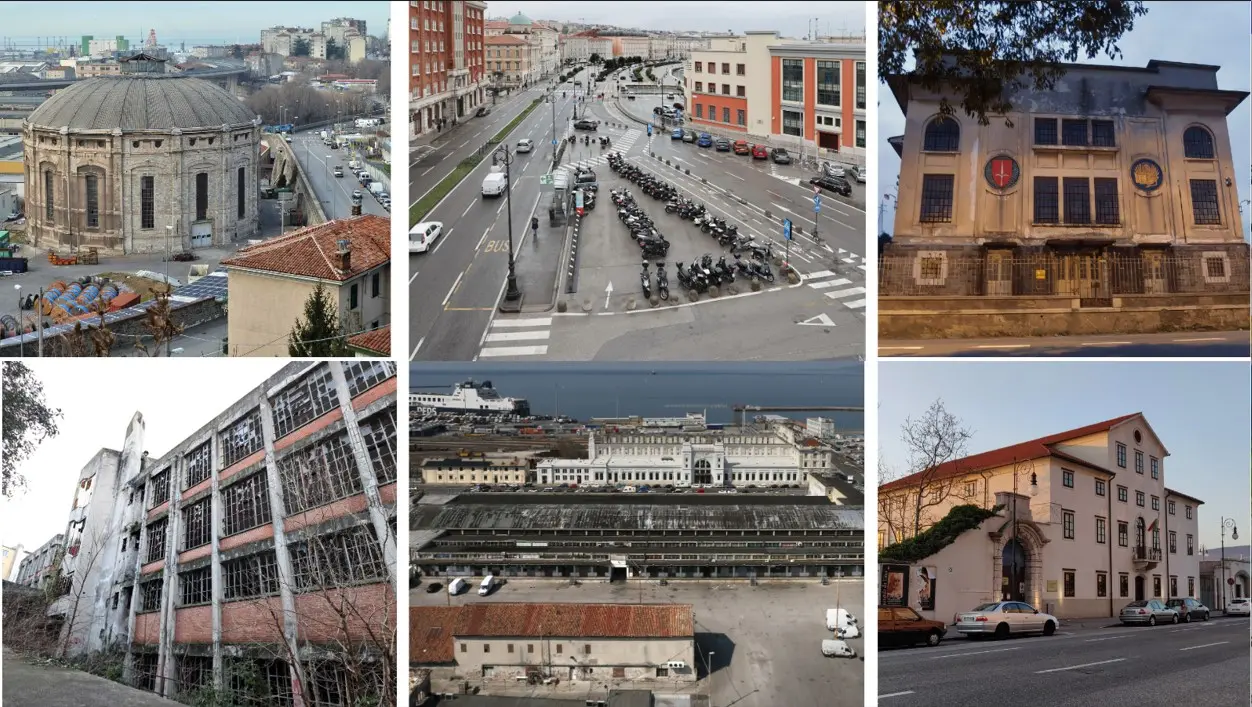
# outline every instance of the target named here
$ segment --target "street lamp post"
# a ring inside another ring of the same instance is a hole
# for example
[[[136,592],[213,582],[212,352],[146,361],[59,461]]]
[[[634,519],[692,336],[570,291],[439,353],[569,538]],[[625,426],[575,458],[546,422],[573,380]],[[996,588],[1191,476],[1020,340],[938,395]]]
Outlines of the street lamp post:
[[[22,302],[21,291],[22,287],[21,284],[15,284],[14,287],[16,292],[18,305],[17,328],[17,334],[19,338],[19,358],[24,358],[24,326],[22,322],[22,310],[21,306]]]
[[[1238,540],[1236,521],[1232,518],[1228,518],[1222,517],[1221,522],[1221,607],[1224,614],[1227,608],[1226,591],[1226,569],[1224,553],[1224,544],[1225,530],[1229,527],[1232,531],[1232,540]]]
[[[557,156],[556,128],[555,117],[555,110],[556,106],[555,101],[555,86],[549,91],[549,102],[551,103],[552,121],[552,143],[551,143],[553,159],[552,160],[552,167],[554,171],[558,163]]]
[[[507,289],[505,295],[506,301],[515,302],[523,297],[516,280],[511,213],[511,172],[510,167],[514,157],[509,152],[507,144],[501,144],[493,154],[493,159],[496,163],[504,162],[506,177],[506,212],[507,216],[509,249],[508,264]]]

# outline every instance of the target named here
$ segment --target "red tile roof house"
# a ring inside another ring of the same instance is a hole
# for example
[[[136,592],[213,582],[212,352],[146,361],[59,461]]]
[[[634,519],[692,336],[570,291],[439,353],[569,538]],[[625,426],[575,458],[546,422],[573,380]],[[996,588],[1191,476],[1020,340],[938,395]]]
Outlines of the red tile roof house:
[[[378,216],[366,215],[309,226],[243,249],[221,263],[229,271],[228,354],[234,356],[288,356],[288,337],[315,287],[320,283],[337,305],[341,331],[350,336],[381,328],[390,323],[390,220]]]
[[[1133,413],[954,460],[879,486],[879,549],[914,535],[919,492],[922,499],[920,531],[925,532],[958,505],[1004,506],[998,518],[985,520],[979,532],[971,530],[949,537],[929,556],[915,561],[916,569],[942,578],[943,586],[934,598],[936,618],[947,621],[954,612],[971,608],[950,602],[1003,599],[1005,594],[1060,617],[1109,617],[1132,599],[1198,597],[1199,557],[1195,552],[1201,501],[1167,486],[1165,458],[1170,454],[1142,413]]]
[[[694,631],[694,615],[692,605],[647,604],[503,603],[490,602],[453,607],[434,606],[410,608],[410,667],[434,667],[437,677],[514,683],[531,675],[558,678],[563,681],[621,684],[648,681],[655,684],[694,682],[697,676]]]

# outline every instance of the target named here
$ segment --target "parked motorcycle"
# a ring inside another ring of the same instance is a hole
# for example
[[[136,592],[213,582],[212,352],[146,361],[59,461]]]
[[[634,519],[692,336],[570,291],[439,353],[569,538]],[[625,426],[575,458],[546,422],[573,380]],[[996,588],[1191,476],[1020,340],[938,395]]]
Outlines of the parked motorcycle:
[[[665,269],[665,261],[659,261],[656,265],[656,282],[658,294],[662,301],[667,301],[669,298],[669,285],[667,275]]]
[[[649,270],[649,263],[645,260],[642,265],[641,278],[641,282],[644,298],[649,300],[651,297],[651,280]]]
[[[724,282],[732,282],[735,278],[735,271],[733,267],[727,264],[726,260],[724,255],[721,255],[714,268],[721,276]]]

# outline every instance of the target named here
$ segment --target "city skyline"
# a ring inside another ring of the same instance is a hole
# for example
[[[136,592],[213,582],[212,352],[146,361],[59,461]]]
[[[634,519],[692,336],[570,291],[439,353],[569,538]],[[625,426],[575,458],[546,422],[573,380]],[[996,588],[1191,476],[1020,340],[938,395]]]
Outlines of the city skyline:
[[[11,47],[26,51],[40,48],[21,44],[44,38],[64,38],[67,43],[76,45],[83,34],[103,39],[120,35],[142,46],[151,28],[156,30],[158,40],[166,46],[184,42],[189,46],[196,44],[259,44],[261,30],[278,25],[287,26],[320,27],[321,22],[341,17],[365,20],[370,36],[381,36],[386,33],[390,11],[389,2],[358,2],[346,7],[341,3],[320,1],[300,3],[189,2],[170,5],[155,3],[112,5],[107,16],[99,17],[93,13],[101,7],[95,2],[74,2],[58,3],[58,13],[51,14],[33,9],[44,2],[5,2],[9,10],[5,29],[0,36],[0,49]],[[83,20],[79,30],[67,30],[66,18],[74,17],[99,18]],[[240,21],[241,16],[255,18],[254,22],[246,24]],[[22,12],[24,6],[33,8]]]
[[[901,426],[907,417],[919,418],[936,398],[973,433],[963,457],[1137,412],[1142,413],[1170,454],[1164,462],[1166,486],[1201,500],[1198,543],[1210,548],[1220,547],[1219,519],[1235,518],[1242,532],[1252,532],[1248,514],[1247,431],[1252,423],[1245,394],[1251,381],[1246,363],[1166,362],[1069,362],[1043,363],[1011,362],[923,362],[880,366],[878,427],[879,468],[895,471],[894,478],[905,473],[906,451],[900,439]]]

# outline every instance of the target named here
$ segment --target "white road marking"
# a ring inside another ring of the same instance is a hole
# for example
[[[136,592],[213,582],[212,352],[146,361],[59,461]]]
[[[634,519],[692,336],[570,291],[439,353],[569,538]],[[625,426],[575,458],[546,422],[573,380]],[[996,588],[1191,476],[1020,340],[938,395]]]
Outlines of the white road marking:
[[[447,295],[443,301],[441,305],[442,306],[446,307],[450,299],[462,278],[465,271],[462,271],[458,276],[454,282]]]
[[[481,247],[487,236],[490,230],[491,229],[486,229],[484,233],[480,240],[476,245],[474,250],[477,251]]]
[[[921,350],[925,347],[919,346],[882,346],[878,347],[880,351],[885,350]]]
[[[1181,651],[1185,651],[1225,644],[1229,643],[1229,641],[1221,641],[1223,642],[1218,642],[1207,644],[1198,645],[1179,649]]]
[[[463,212],[462,217],[463,218],[467,215],[469,211],[473,206],[474,202],[470,202],[467,206],[466,210]]]
[[[1171,341],[1181,343],[1188,342],[1220,341],[1224,341],[1225,339],[1221,337],[1205,337],[1203,338],[1197,338],[1175,339]]]
[[[1059,668],[1037,671],[1034,672],[1037,674],[1042,674],[1072,670],[1100,665],[1122,662],[1126,660],[1125,658],[1121,658],[1117,659],[1114,659]]]
[[[493,321],[491,326],[504,328],[509,327],[525,327],[550,326],[552,322],[552,317],[546,317],[542,318],[503,319]]]
[[[1114,640],[1126,637],[1125,635],[1120,635],[1118,636],[1113,636],[1097,638],[1092,639],[1088,639],[1083,642],[1096,642],[1110,640]]]
[[[955,653],[947,655],[935,656],[929,658],[930,660],[934,660],[983,654],[1018,650],[1020,647],[1011,647],[1013,648],[995,649],[971,652]]]
[[[411,355],[411,360],[415,358],[417,353],[421,347],[424,342],[424,336],[418,342],[413,351]]]
[[[1084,346],[1098,346],[1121,345],[1128,345],[1132,343],[1128,341],[1101,341],[1099,342],[1084,342],[1079,345]]]
[[[442,245],[448,241],[450,236],[454,229],[455,228],[450,228],[446,233],[442,234],[434,248],[429,251],[431,255],[435,254]]]
[[[487,348],[482,350],[478,356],[482,357],[522,356],[537,355],[542,355],[546,354],[548,348],[545,344],[541,346],[527,346],[509,347]]]
[[[812,279],[826,277],[836,274],[829,270],[822,270],[817,272],[807,274],[806,277]]]
[[[423,171],[419,176],[424,176],[435,169],[436,166],[431,166],[431,167]]]
[[[824,293],[828,298],[836,299],[856,295],[865,294],[867,290],[863,287],[855,287],[842,290],[838,290],[830,292]]]
[[[824,280],[824,282],[816,283],[809,283],[809,287],[815,289],[821,289],[839,287],[839,285],[849,285],[854,282],[848,279],[840,278],[837,280]]]
[[[550,331],[546,330],[540,331],[519,331],[488,334],[484,341],[489,342],[514,341],[539,340],[546,340],[550,339]]]
[[[419,272],[415,271],[411,277],[409,281],[410,286],[411,285],[414,279],[418,276]]]
[[[907,695],[914,694],[914,691],[903,691],[901,692],[892,693],[881,695],[879,695],[879,699],[882,699]]]
[[[851,309],[857,309],[864,308],[865,304],[864,298],[859,300],[855,300],[842,303],[847,307]]]
[[[1027,344],[1012,345],[1008,344],[1001,344],[997,345],[979,345],[974,348],[983,349],[1009,349],[1028,348],[1031,346]]]

